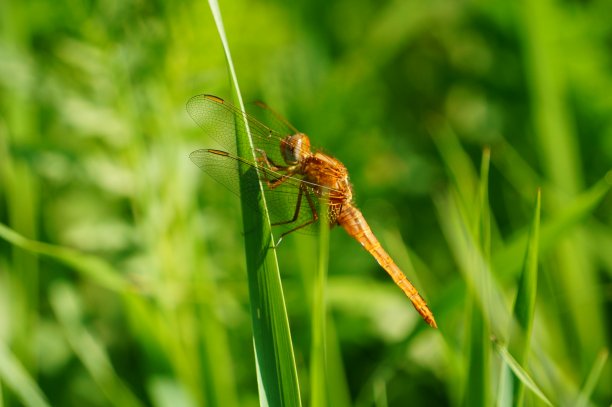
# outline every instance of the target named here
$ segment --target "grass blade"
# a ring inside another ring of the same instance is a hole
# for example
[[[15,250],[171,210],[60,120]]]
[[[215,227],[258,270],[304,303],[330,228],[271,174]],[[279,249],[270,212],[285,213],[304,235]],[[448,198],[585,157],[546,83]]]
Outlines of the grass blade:
[[[553,218],[543,223],[540,228],[540,251],[543,252],[551,248],[561,240],[571,229],[575,227],[588,216],[589,216],[610,190],[612,183],[608,177],[605,177],[589,189],[574,198],[573,201],[568,203],[563,210],[555,214]],[[498,251],[493,258],[493,263],[494,269],[498,271],[500,275],[504,276],[510,274],[514,275],[520,268],[520,262],[515,260],[522,258],[523,252],[526,246],[529,232],[525,232],[512,241],[504,248]]]
[[[332,316],[328,315],[328,322],[326,332],[326,364],[327,378],[326,385],[328,392],[328,405],[336,407],[347,407],[352,406],[350,393],[348,385],[342,357],[342,353],[340,344]],[[333,389],[333,391],[328,390]]]
[[[491,153],[488,147],[483,150],[483,154],[481,166],[481,172],[479,189],[480,193],[479,231],[482,251],[484,259],[490,264],[491,250],[491,216],[489,206],[489,195],[488,186],[489,180],[490,158]]]
[[[262,187],[252,195],[243,187],[252,182],[259,182],[255,174],[243,172],[241,176],[241,199],[243,214],[247,214],[250,202],[259,202],[261,217],[243,215],[243,223],[245,232],[245,244],[247,263],[247,268],[256,363],[261,405],[272,405],[297,406],[301,405],[296,367],[285,303],[281,285],[279,268],[275,250],[269,249],[272,239],[271,228]],[[237,104],[244,112],[244,105],[240,92],[238,82],[222,20],[220,8],[216,0],[208,0],[224,50]],[[248,138],[251,146],[249,130],[245,118],[236,118],[238,127],[244,126],[244,131],[236,131],[237,137]],[[250,152],[238,151],[241,155],[254,155],[252,148]]]
[[[67,284],[58,284],[53,286],[50,295],[50,303],[63,329],[69,343],[101,391],[111,403],[124,406],[141,406],[141,403],[117,375],[103,344],[93,335],[84,328],[81,319],[80,311],[82,308],[72,287]]]
[[[560,71],[556,71],[555,67],[571,60],[565,46],[552,47],[551,43],[560,39],[559,32],[565,28],[565,20],[557,18],[560,9],[553,1],[532,2],[523,0],[520,4],[524,35],[520,38],[524,41],[526,73],[530,83],[530,96],[533,103],[532,122],[534,139],[543,175],[563,194],[547,196],[546,206],[553,214],[562,211],[584,188],[585,181],[581,151],[582,134],[578,132],[578,127],[572,119],[568,109],[570,105],[566,95],[570,82],[569,77]],[[564,340],[580,344],[580,352],[574,352],[573,362],[581,365],[581,371],[586,372],[584,361],[594,358],[607,341],[606,320],[601,304],[605,301],[598,286],[600,282],[597,268],[591,250],[584,237],[587,229],[580,225],[561,239],[554,247],[554,253],[557,260],[555,275],[570,311],[565,324],[570,327]]]
[[[584,407],[588,405],[588,402],[596,386],[603,371],[605,365],[608,359],[609,353],[608,349],[603,349],[598,355],[580,393],[578,401],[576,404],[576,407]]]
[[[531,335],[533,326],[535,305],[537,289],[538,261],[538,253],[541,201],[541,193],[538,189],[533,220],[529,236],[524,265],[519,284],[513,312],[514,316],[509,337],[509,348],[519,364],[524,367],[526,367],[529,352]],[[513,385],[514,399],[514,405],[523,406],[524,390],[523,382],[515,376]]]
[[[482,298],[482,303],[477,302],[477,294],[470,290],[470,305],[471,313],[469,329],[469,350],[468,375],[466,386],[464,406],[489,406],[490,371],[490,348],[487,342],[490,335],[490,329],[488,321],[483,312],[483,308],[489,308],[487,296]],[[474,229],[479,242],[479,250],[482,255],[482,265],[488,265],[490,261],[490,217],[488,207],[488,179],[490,160],[490,149],[484,149],[479,187],[479,205],[480,209],[477,213]],[[480,291],[488,294],[488,271],[483,269],[477,282],[481,286]],[[474,267],[478,267],[478,259],[473,259]],[[468,202],[473,200],[468,198]]]
[[[5,347],[5,343],[0,340],[0,378],[2,382],[8,385],[24,404],[28,406],[43,407],[51,405],[46,400],[41,390],[36,384],[35,380],[31,377],[17,358],[11,353],[9,349]]]
[[[320,222],[319,245],[319,263],[314,278],[312,302],[312,327],[310,376],[311,396],[311,407],[323,407],[328,405],[327,373],[326,336],[327,315],[326,308],[326,282],[329,253],[329,229],[324,221]],[[321,205],[321,219],[327,219],[328,205]]]
[[[469,207],[475,203],[474,198],[474,194],[478,185],[477,172],[470,161],[469,155],[464,151],[456,135],[450,127],[443,119],[430,126],[430,132],[438,150],[445,164],[445,168],[451,181],[455,188],[462,206]]]
[[[373,382],[374,404],[375,407],[388,407],[387,393],[386,388],[386,382],[380,379]]]
[[[494,339],[493,341],[494,347],[503,360],[506,364],[513,372],[517,378],[539,398],[548,405],[552,406],[552,404],[544,394],[525,370],[521,366],[511,355],[505,347],[501,345],[498,341]]]
[[[125,292],[135,288],[125,279],[110,265],[97,257],[81,253],[75,250],[28,239],[6,226],[0,223],[0,238],[1,238],[14,245],[30,252],[47,256],[65,264],[104,287],[112,291]]]
[[[466,382],[464,406],[489,406],[488,400],[490,376],[489,361],[489,347],[485,335],[489,333],[489,327],[487,321],[483,318],[483,314],[479,304],[474,297],[470,302],[471,313],[470,322],[468,326],[469,344],[468,376]]]

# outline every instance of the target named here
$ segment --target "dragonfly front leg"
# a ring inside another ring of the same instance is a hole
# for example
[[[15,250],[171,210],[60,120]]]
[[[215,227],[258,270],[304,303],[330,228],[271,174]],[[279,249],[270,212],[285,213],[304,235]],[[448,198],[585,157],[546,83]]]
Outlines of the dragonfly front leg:
[[[260,155],[257,158],[258,163],[262,164],[263,165],[267,168],[273,171],[286,171],[288,168],[288,166],[284,166],[276,164],[273,160],[268,157],[266,151],[260,148],[256,148],[255,150]]]
[[[260,167],[263,174],[263,178],[266,182],[269,188],[273,189],[284,182],[288,178],[292,175],[292,170],[294,170],[294,166],[284,166],[278,165],[268,158],[265,150],[259,148],[255,150],[261,155],[257,159],[258,163],[262,166]],[[281,177],[271,179],[269,171],[280,172],[286,172]]]

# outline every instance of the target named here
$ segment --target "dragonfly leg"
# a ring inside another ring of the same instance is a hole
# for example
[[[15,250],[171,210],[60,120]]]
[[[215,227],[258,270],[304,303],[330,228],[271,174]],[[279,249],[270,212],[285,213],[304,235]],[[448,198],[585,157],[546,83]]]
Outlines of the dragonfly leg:
[[[302,187],[300,186],[296,205],[294,213],[291,219],[283,221],[277,222],[272,223],[272,226],[278,226],[280,225],[292,223],[296,221],[299,215],[302,200],[304,191]]]
[[[301,206],[301,202],[304,192],[312,214],[312,219],[285,232],[281,235],[277,244],[278,245],[283,238],[289,234],[312,224],[316,222],[319,218],[313,199],[311,195],[303,184],[301,184],[297,203],[295,212],[292,219],[287,221],[274,223],[273,226],[294,222],[297,220]]]
[[[256,148],[256,152],[260,155],[257,159],[257,161],[261,164],[265,164],[265,166],[271,170],[276,171],[286,171],[288,168],[288,166],[284,166],[276,164],[273,160],[268,157],[266,151],[260,148]]]
[[[265,151],[261,149],[256,150],[262,155],[257,159],[261,166],[261,170],[263,173],[263,178],[266,182],[269,188],[273,189],[282,184],[285,180],[291,176],[294,169],[292,166],[282,166],[275,164],[272,160],[268,158]],[[271,179],[269,171],[277,172],[282,171],[287,172],[276,179]]]
[[[270,189],[274,189],[275,188],[282,184],[286,179],[290,177],[290,175],[288,174],[283,175],[280,177],[273,180],[268,179],[268,175],[267,173],[264,177],[266,181],[267,185]],[[300,189],[300,193],[301,195],[301,191]]]

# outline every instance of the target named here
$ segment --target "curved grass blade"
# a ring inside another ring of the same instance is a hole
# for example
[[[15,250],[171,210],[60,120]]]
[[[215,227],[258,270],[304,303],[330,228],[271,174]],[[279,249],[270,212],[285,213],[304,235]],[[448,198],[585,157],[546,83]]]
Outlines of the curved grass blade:
[[[512,356],[505,347],[494,338],[492,339],[495,349],[509,368],[511,369],[517,378],[539,398],[545,403],[550,406],[553,405],[536,384],[530,376]]]
[[[301,405],[296,367],[285,303],[281,285],[279,269],[275,251],[269,247],[272,240],[271,228],[262,185],[258,190],[249,192],[246,186],[254,182],[259,183],[258,175],[241,167],[241,201],[245,234],[245,243],[254,345],[261,405],[272,405],[297,406]],[[241,110],[245,111],[223,24],[220,9],[216,0],[208,0],[224,50],[236,101]],[[236,137],[240,139],[236,143],[239,149],[249,146],[251,151],[237,151],[241,157],[254,157],[248,123],[243,117],[236,117]],[[248,210],[250,202],[259,202],[260,208],[259,215],[253,217]]]
[[[125,406],[138,407],[143,405],[120,378],[114,368],[104,345],[83,326],[81,311],[82,306],[78,303],[77,295],[68,284],[58,283],[52,287],[50,295],[50,304],[59,321],[65,335],[71,347],[101,392],[111,404]]]
[[[561,239],[567,235],[569,231],[590,215],[606,196],[612,187],[612,182],[608,177],[604,177],[589,189],[576,196],[572,202],[568,202],[564,209],[555,215],[552,219],[542,223],[540,230],[540,251],[543,253],[558,243]],[[517,273],[521,265],[516,259],[520,259],[526,246],[528,237],[528,233],[526,232],[514,239],[504,248],[498,251],[493,257],[493,266],[502,276]]]
[[[0,223],[0,238],[5,240],[14,245],[30,252],[47,256],[63,263],[81,273],[93,281],[97,282],[101,286],[110,290],[120,292],[126,292],[136,288],[124,278],[111,266],[102,260],[94,256],[84,254],[72,249],[32,240],[26,238],[5,225]]]
[[[526,367],[530,345],[530,341],[533,326],[537,286],[539,238],[541,200],[541,191],[538,189],[533,220],[529,236],[524,265],[519,284],[513,312],[514,317],[509,338],[509,349],[521,366]],[[513,381],[514,405],[519,406],[523,405],[524,391],[524,384],[516,376]]]
[[[50,406],[43,393],[37,385],[35,380],[30,376],[27,371],[17,358],[12,354],[3,341],[0,341],[0,378],[3,384],[5,384],[14,392],[24,405],[30,406],[41,407]]]
[[[592,368],[579,395],[579,398],[576,404],[576,407],[585,407],[589,405],[589,400],[601,376],[606,363],[608,359],[609,353],[608,349],[602,349],[597,356]]]

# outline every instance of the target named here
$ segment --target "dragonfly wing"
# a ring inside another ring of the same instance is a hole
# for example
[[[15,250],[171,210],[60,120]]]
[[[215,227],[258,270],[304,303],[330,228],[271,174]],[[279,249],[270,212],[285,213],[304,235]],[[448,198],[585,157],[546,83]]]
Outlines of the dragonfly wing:
[[[321,196],[321,187],[307,182],[295,177],[285,177],[282,173],[274,171],[223,151],[208,149],[197,150],[190,154],[190,159],[206,173],[223,186],[237,196],[241,196],[241,179],[245,183],[243,191],[247,195],[250,208],[255,211],[259,211],[259,206],[256,198],[259,193],[259,178],[263,183],[263,188],[270,217],[272,224],[279,224],[273,229],[282,233],[301,225],[312,223],[308,226],[298,230],[309,234],[318,233],[318,222],[312,222],[315,213],[321,214],[321,202],[325,200],[325,195]],[[268,181],[273,182],[283,177],[283,181],[274,188],[269,187]]]
[[[254,147],[265,151],[268,157],[278,164],[282,164],[283,160],[280,151],[280,143],[283,138],[293,133],[282,134],[265,125],[255,117],[248,114],[220,98],[212,95],[196,95],[188,101],[186,107],[189,114],[196,123],[209,135],[222,145],[224,149],[234,155],[244,152],[243,157],[249,159],[248,155],[251,147],[246,141],[241,141],[241,148],[237,148],[237,141],[236,134],[242,135],[238,140],[249,140],[245,137],[247,123],[251,132]]]
[[[202,149],[191,152],[189,158],[201,169],[219,183],[234,194],[240,197],[240,165],[241,161],[230,157],[228,153],[216,150],[206,149]]]

